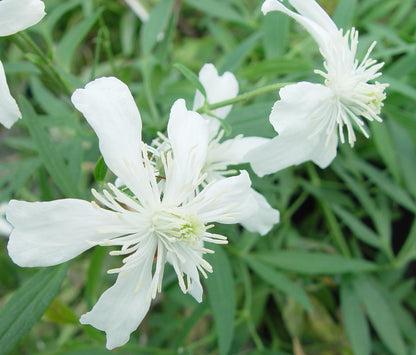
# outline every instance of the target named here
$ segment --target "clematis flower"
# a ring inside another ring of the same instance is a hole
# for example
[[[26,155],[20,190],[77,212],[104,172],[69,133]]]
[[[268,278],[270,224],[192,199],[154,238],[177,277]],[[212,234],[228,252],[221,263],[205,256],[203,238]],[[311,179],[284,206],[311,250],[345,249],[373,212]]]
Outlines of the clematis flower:
[[[346,141],[344,129],[346,129],[349,144],[353,146],[356,140],[354,125],[368,138],[365,121],[382,121],[379,115],[385,96],[385,88],[389,85],[376,82],[370,83],[381,75],[379,71],[383,65],[368,57],[376,43],[372,43],[361,63],[356,58],[358,39],[358,33],[353,27],[344,34],[335,24],[325,11],[313,0],[288,0],[298,12],[291,11],[277,0],[267,0],[263,3],[262,10],[265,15],[271,11],[280,11],[289,15],[305,27],[317,43],[324,58],[325,71],[314,70],[325,79],[324,84],[302,82],[284,87],[280,91],[280,99],[274,105],[269,119],[278,134],[274,139],[248,153],[246,157],[251,163],[254,171],[260,176],[281,170],[289,166],[300,164],[309,160],[323,168],[327,167],[337,155],[338,135],[342,143]]]
[[[245,163],[248,161],[244,157],[249,151],[267,142],[268,139],[257,137],[244,137],[240,135],[234,138],[223,141],[224,132],[221,128],[220,120],[224,120],[231,110],[233,105],[230,105],[213,110],[209,113],[202,114],[209,126],[209,145],[202,171],[206,174],[205,183],[219,180],[237,172],[234,170],[229,170],[228,166]],[[233,98],[238,95],[238,83],[234,75],[229,72],[225,72],[221,77],[213,64],[205,64],[201,69],[199,73],[199,79],[205,90],[207,96],[206,99],[210,105]],[[252,213],[245,218],[241,223],[247,230],[265,235],[270,231],[274,224],[278,223],[280,217],[279,212],[271,207],[263,196],[250,187],[247,203],[251,206]],[[160,134],[159,139],[154,142],[155,149],[154,153],[157,157],[162,153],[170,149],[169,139]],[[196,111],[205,104],[205,98],[201,92],[197,90],[194,99],[193,109]]]
[[[45,15],[43,2],[39,0],[2,0],[0,3],[0,36],[7,36],[25,29],[39,22]],[[0,62],[0,123],[9,128],[22,116],[16,102],[10,93],[7,83],[2,63]]]
[[[128,87],[117,79],[111,77],[98,79],[75,91],[71,99],[76,108],[81,111],[99,138],[99,147],[106,164],[125,184],[126,188],[120,189],[111,184],[101,193],[92,191],[98,203],[75,199],[65,199],[48,202],[38,202],[10,201],[6,217],[14,228],[10,236],[8,246],[9,255],[16,264],[27,267],[55,265],[71,259],[95,245],[120,247],[109,254],[124,256],[121,267],[108,271],[118,274],[115,284],[103,293],[91,311],[81,316],[80,322],[105,331],[107,336],[107,348],[112,349],[126,343],[130,335],[139,325],[148,311],[152,300],[161,289],[164,270],[167,261],[174,267],[181,290],[189,293],[200,303],[202,299],[202,288],[199,277],[200,272],[205,278],[212,270],[211,266],[202,255],[213,252],[205,247],[204,243],[226,244],[227,237],[209,232],[213,222],[224,223],[238,223],[251,212],[246,200],[250,184],[247,172],[201,186],[204,177],[201,173],[208,147],[208,123],[198,114],[186,109],[184,100],[177,100],[172,107],[167,132],[172,149],[162,156],[164,176],[159,178],[149,158],[147,147],[141,140],[141,118]]]

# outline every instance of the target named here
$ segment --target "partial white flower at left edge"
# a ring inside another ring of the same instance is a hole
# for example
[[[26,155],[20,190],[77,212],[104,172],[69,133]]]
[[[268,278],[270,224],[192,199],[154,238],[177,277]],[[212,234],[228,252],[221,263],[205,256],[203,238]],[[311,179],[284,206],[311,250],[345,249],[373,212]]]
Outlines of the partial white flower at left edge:
[[[38,23],[46,14],[44,10],[45,7],[43,2],[39,0],[2,0],[0,3],[0,36],[7,36],[23,30]],[[15,100],[11,95],[7,83],[2,63],[0,62],[0,123],[9,129],[22,116]]]
[[[6,203],[0,203],[0,236],[4,237],[8,237],[12,230],[12,226],[9,224],[5,218],[6,209],[8,204]]]
[[[314,70],[325,79],[324,85],[306,82],[289,85],[280,90],[280,99],[275,103],[270,116],[270,121],[279,135],[269,142],[249,152],[246,157],[250,162],[254,171],[260,176],[276,172],[293,165],[297,165],[310,160],[322,168],[327,167],[337,155],[338,136],[343,144],[345,141],[345,129],[349,143],[352,147],[356,140],[354,126],[360,130],[364,136],[368,137],[365,121],[382,121],[379,115],[385,98],[385,90],[388,85],[373,81],[381,75],[379,71],[383,65],[369,57],[376,42],[372,44],[361,62],[356,59],[358,40],[358,32],[353,28],[344,33],[335,24],[325,11],[313,0],[289,0],[290,4],[296,9],[297,13],[287,8],[278,0],[267,0],[263,3],[262,10],[265,15],[271,11],[280,11],[290,16],[304,26],[317,43],[324,58],[324,71]]]
[[[177,275],[179,286],[184,293],[189,292],[199,303],[203,300],[199,272],[206,278],[208,273],[213,271],[211,265],[203,258],[204,254],[213,252],[204,243],[227,244],[227,237],[210,232],[213,222],[229,224],[241,222],[251,212],[247,200],[251,182],[246,172],[210,183],[201,189],[201,182],[204,178],[201,171],[206,158],[209,140],[208,123],[198,114],[186,109],[184,99],[177,100],[172,107],[167,130],[172,149],[162,157],[164,176],[157,176],[153,163],[149,159],[148,147],[141,141],[141,118],[132,96],[127,86],[116,78],[108,77],[98,79],[75,91],[72,97],[73,104],[81,112],[97,134],[101,153],[109,169],[125,183],[126,189],[119,189],[111,184],[101,193],[91,190],[98,203],[75,199],[65,199],[46,202],[27,202],[14,200],[10,202],[6,215],[13,228],[8,245],[9,255],[16,264],[24,267],[47,266],[59,264],[71,259],[95,245],[120,247],[109,254],[123,256],[122,266],[108,272],[118,274],[115,284],[103,293],[91,311],[81,316],[80,322],[106,332],[108,349],[119,347],[128,341],[131,333],[139,326],[149,309],[152,300],[161,291],[164,268],[167,261],[171,263]]]
[[[201,115],[207,122],[209,126],[209,145],[205,161],[203,167],[203,171],[206,175],[205,182],[210,182],[219,180],[234,173],[234,170],[229,170],[229,166],[249,162],[244,158],[247,152],[269,141],[269,139],[258,137],[244,137],[240,135],[232,139],[222,140],[224,132],[221,128],[221,120],[226,119],[233,106],[229,105]],[[238,82],[234,75],[230,72],[226,72],[220,75],[214,65],[209,63],[204,65],[199,72],[199,79],[205,90],[207,97],[205,98],[201,92],[197,90],[194,99],[193,109],[195,111],[204,106],[206,99],[209,104],[214,104],[223,101],[235,98],[238,94],[239,88]],[[248,202],[251,206],[252,214],[247,216],[245,220],[241,222],[242,226],[248,230],[263,235],[267,234],[275,224],[279,223],[280,216],[279,211],[271,207],[263,195],[251,188],[249,194]],[[156,148],[155,153],[156,155],[169,149],[169,141],[165,139],[162,135],[160,139],[155,141]]]

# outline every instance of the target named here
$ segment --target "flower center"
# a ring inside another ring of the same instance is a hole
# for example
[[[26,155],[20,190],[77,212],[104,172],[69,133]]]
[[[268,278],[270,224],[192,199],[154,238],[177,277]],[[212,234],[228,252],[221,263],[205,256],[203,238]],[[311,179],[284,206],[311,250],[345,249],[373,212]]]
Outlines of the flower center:
[[[164,240],[172,243],[180,241],[188,244],[195,245],[202,241],[206,230],[204,223],[201,220],[196,214],[189,210],[183,209],[180,207],[176,207],[172,208],[168,208],[156,211],[153,215],[151,221],[153,233],[158,237]]]

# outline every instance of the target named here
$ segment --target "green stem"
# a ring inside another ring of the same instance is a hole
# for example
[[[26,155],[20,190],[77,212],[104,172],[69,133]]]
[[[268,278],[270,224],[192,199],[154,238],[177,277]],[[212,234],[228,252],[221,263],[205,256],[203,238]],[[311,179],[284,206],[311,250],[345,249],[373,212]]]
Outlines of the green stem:
[[[251,99],[257,96],[275,91],[276,91],[287,85],[292,83],[279,83],[277,84],[270,85],[248,92],[240,95],[234,98],[226,100],[213,104],[207,104],[197,111],[202,114],[203,112],[210,111],[226,106]]]
[[[326,219],[331,233],[330,234],[335,244],[339,250],[344,256],[351,257],[351,253],[349,249],[348,245],[344,237],[340,227],[336,218],[326,202],[319,200],[322,209],[324,213],[325,219]],[[321,186],[321,181],[317,173],[313,163],[307,163],[307,170],[310,177],[313,185],[317,186]]]
[[[22,42],[33,51],[33,53],[37,55],[41,60],[44,65],[43,71],[48,75],[64,90],[66,94],[70,96],[73,91],[69,84],[66,81],[56,70],[53,65],[53,63],[50,58],[45,55],[44,53],[32,39],[24,32],[21,32],[16,35],[18,39]]]

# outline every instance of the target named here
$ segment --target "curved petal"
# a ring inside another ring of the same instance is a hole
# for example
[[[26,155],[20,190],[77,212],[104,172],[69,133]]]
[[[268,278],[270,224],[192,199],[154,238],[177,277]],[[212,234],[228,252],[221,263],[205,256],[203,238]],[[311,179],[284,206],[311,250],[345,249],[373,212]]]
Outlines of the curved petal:
[[[0,123],[4,125],[6,128],[10,128],[20,117],[21,119],[21,114],[16,102],[10,93],[2,64],[0,60]]]
[[[256,206],[248,206],[247,201],[251,184],[251,181],[246,171],[241,171],[240,175],[221,179],[210,183],[189,203],[188,207],[194,210],[200,217],[204,223],[214,222],[225,223],[238,223],[242,221],[246,215],[251,213],[246,207],[254,210]]]
[[[234,98],[238,95],[239,87],[238,82],[234,75],[230,72],[226,72],[222,75],[219,75],[216,67],[212,64],[208,63],[202,67],[199,73],[199,79],[205,90],[207,95],[207,99],[210,104],[213,104]],[[222,119],[226,117],[232,108],[232,104],[228,106],[222,107],[213,111],[214,115]],[[203,106],[204,100],[203,96],[198,90],[195,96],[193,109],[196,110]]]
[[[44,10],[45,7],[43,2],[39,0],[2,0],[0,3],[0,36],[5,36],[10,35],[25,29],[39,22],[46,14]]]
[[[262,235],[266,235],[272,228],[275,224],[279,223],[280,219],[280,214],[278,210],[272,208],[268,203],[264,196],[259,193],[253,189],[249,189],[249,195],[250,197],[247,201],[249,206],[256,205],[256,210],[250,214],[249,213],[241,223],[243,227],[252,232],[256,232]]]
[[[47,202],[28,202],[14,200],[10,201],[6,214],[6,218],[14,228],[9,238],[8,247],[9,255],[17,265],[27,267],[56,265],[71,259],[93,246],[97,242],[133,231],[122,219],[120,214],[105,210],[87,201],[72,199],[65,199]]]
[[[326,104],[326,100],[333,95],[331,91],[327,86],[305,82],[299,82],[299,83],[286,86],[279,91],[280,98],[274,105],[271,113],[269,119],[276,131],[280,134],[287,132],[293,132],[305,130],[309,127],[311,131],[316,122],[326,117],[314,117],[314,113],[323,112],[320,108]]]
[[[166,187],[164,201],[171,199],[173,204],[183,201],[179,191],[185,191],[184,187],[190,186],[192,189],[200,178],[201,170],[205,162],[209,140],[208,122],[202,118],[199,114],[193,111],[187,111],[184,99],[178,99],[173,105],[171,109],[167,130],[173,153],[172,174],[166,180]]]
[[[149,310],[151,302],[150,289],[152,278],[151,270],[152,266],[153,255],[149,258],[143,259],[137,267],[119,275],[115,284],[103,293],[91,311],[81,316],[80,321],[83,324],[89,324],[98,329],[106,332],[107,340],[106,347],[110,350],[123,345],[128,342],[131,333],[136,330]]]
[[[141,134],[142,126],[140,114],[128,87],[115,77],[103,77],[88,83],[84,89],[76,89],[71,98],[74,105],[84,116],[99,138],[99,144],[100,150],[107,165],[136,195],[143,204],[151,203],[154,197],[149,182],[148,172],[143,166],[141,154]]]
[[[267,174],[276,172],[293,165],[298,165],[307,161],[312,160],[322,168],[327,167],[336,156],[337,138],[335,131],[331,138],[327,144],[328,135],[324,131],[311,137],[309,130],[303,130],[298,132],[290,132],[281,134],[262,146],[248,153],[246,157],[249,161],[255,173],[261,177]]]
[[[298,14],[290,10],[282,4],[277,0],[266,0],[262,6],[262,11],[265,15],[271,11],[279,11],[284,13],[288,15],[301,24],[308,31],[318,44],[320,48],[326,49],[327,45],[327,39],[335,32],[328,32],[326,28],[322,27],[328,25],[327,23],[323,24],[314,21],[314,18],[309,18]],[[336,26],[334,30],[337,30]]]
[[[338,32],[338,28],[330,17],[319,5],[315,0],[289,0],[293,7],[303,16],[318,24],[327,31],[333,33]]]

